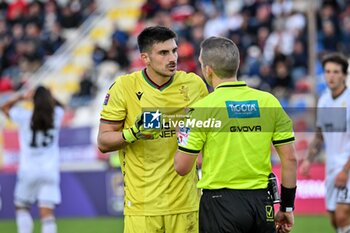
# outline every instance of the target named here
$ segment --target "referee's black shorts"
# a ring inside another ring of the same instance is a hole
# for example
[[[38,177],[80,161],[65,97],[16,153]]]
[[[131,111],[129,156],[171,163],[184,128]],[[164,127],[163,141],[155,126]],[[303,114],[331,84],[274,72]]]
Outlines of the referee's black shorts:
[[[220,189],[218,190],[203,190],[203,194],[200,201],[199,222],[199,232],[202,233],[275,233],[274,212],[272,199],[265,189],[251,190],[242,190]]]

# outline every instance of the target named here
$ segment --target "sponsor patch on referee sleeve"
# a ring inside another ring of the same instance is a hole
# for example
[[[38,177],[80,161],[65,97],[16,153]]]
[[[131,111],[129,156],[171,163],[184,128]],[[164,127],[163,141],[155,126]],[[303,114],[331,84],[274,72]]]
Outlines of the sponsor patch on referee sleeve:
[[[180,127],[178,135],[178,145],[181,146],[186,146],[188,142],[188,140],[190,129],[189,127]]]

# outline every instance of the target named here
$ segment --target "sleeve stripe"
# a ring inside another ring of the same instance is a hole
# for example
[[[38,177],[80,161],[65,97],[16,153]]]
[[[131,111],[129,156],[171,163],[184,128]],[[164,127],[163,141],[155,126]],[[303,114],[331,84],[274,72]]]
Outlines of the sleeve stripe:
[[[101,118],[100,117],[100,122],[109,124],[113,123],[117,123],[123,120],[109,120]]]
[[[293,137],[290,138],[281,140],[276,140],[272,142],[274,146],[275,145],[278,144],[282,144],[295,141],[295,138]]]
[[[178,150],[188,153],[195,154],[197,154],[201,151],[199,150],[194,150],[186,148],[179,146],[178,145]]]

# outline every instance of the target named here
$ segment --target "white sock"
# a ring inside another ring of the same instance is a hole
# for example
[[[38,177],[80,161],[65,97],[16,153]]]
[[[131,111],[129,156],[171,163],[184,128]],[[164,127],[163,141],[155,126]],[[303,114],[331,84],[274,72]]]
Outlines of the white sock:
[[[16,211],[16,219],[17,229],[18,233],[32,233],[33,229],[33,220],[29,212],[29,211],[21,209]]]
[[[41,229],[41,233],[56,233],[57,231],[57,226],[55,221],[55,217],[53,216],[49,216],[47,217],[46,217],[42,219],[41,220],[42,227]]]
[[[350,233],[350,225],[347,226],[338,228],[337,231],[339,233]]]

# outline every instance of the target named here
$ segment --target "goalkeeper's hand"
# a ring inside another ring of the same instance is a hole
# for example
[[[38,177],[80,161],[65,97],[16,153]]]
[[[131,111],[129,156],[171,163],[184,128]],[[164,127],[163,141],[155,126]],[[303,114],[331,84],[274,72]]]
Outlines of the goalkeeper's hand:
[[[154,128],[150,128],[144,129],[144,124],[143,113],[142,113],[137,116],[137,117],[133,126],[129,128],[123,129],[122,134],[126,142],[131,143],[135,142],[137,140],[151,140],[159,138],[160,133],[160,129]]]

